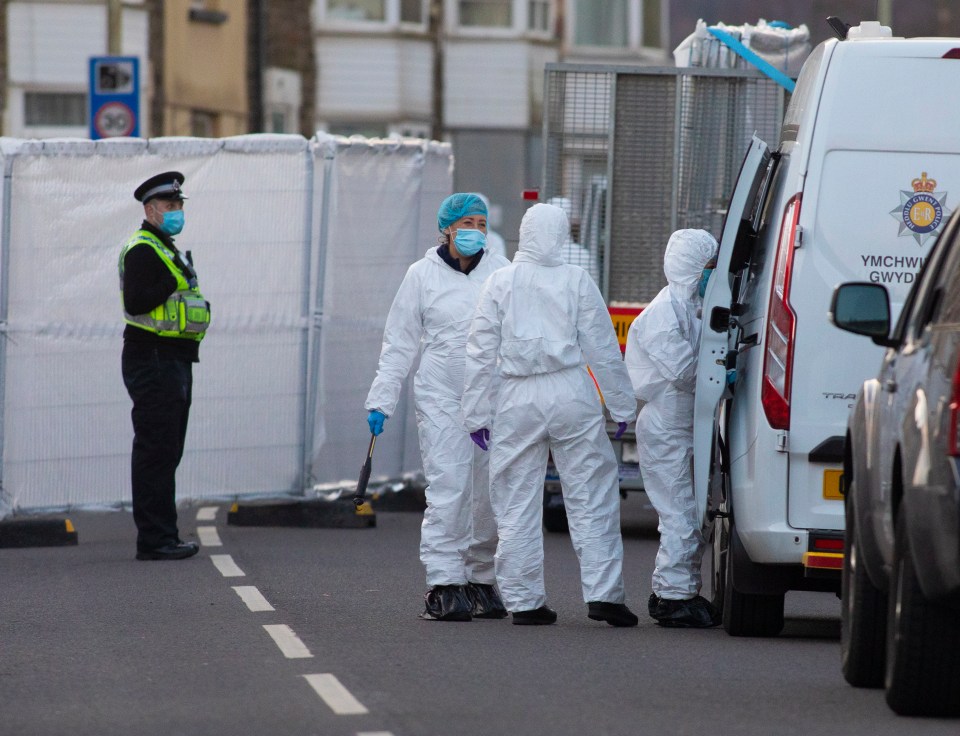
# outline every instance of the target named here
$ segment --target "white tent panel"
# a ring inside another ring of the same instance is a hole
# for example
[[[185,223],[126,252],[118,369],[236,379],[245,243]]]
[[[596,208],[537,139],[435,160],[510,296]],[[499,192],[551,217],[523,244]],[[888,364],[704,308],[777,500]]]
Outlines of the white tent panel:
[[[407,267],[437,242],[435,210],[452,186],[452,161],[449,145],[320,137],[309,143],[300,136],[255,135],[218,140],[189,138],[29,141],[0,138],[0,157],[6,176],[0,184],[0,319],[7,334],[0,344],[0,405],[2,453],[0,511],[129,503],[130,405],[119,370],[123,327],[117,267],[120,251],[144,216],[131,192],[147,177],[173,168],[186,174],[186,225],[176,244],[192,252],[203,292],[212,303],[212,325],[200,349],[186,451],[177,476],[179,500],[305,490],[306,486],[356,477],[368,439],[363,401],[375,373],[386,314]],[[395,476],[421,468],[412,403],[406,392],[378,447],[374,475]]]
[[[436,243],[435,211],[440,199],[433,202],[433,218],[424,220],[423,190],[449,194],[452,183],[449,146],[422,142],[373,142],[323,137],[314,148],[319,157],[334,151],[326,196],[332,216],[326,223],[321,242],[325,260],[319,357],[320,363],[312,478],[321,483],[356,477],[369,440],[363,403],[375,375],[386,316],[399,285],[408,267]],[[405,396],[377,444],[373,475],[393,477],[420,468],[419,452],[411,461],[407,445],[417,437],[412,402]],[[426,165],[434,158],[442,158],[446,166]]]
[[[310,248],[307,220],[310,181],[307,141],[297,136],[283,142],[251,136],[251,140],[158,139],[148,142],[59,141],[4,149],[14,154],[7,291],[9,341],[5,353],[3,486],[14,506],[33,507],[122,502],[129,498],[130,407],[119,371],[122,321],[116,263],[122,247],[141,222],[143,211],[131,194],[139,182],[160,171],[175,169],[186,174],[186,225],[177,245],[193,252],[203,291],[212,304],[213,322],[195,369],[194,402],[185,456],[178,475],[178,498],[298,489],[302,451],[306,277]],[[91,461],[97,472],[84,470]]]

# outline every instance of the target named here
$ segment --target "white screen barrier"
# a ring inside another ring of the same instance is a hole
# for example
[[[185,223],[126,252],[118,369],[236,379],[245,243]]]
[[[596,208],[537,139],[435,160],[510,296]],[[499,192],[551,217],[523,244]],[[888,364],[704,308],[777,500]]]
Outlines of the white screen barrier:
[[[185,173],[186,225],[176,244],[192,252],[202,289],[212,306],[212,323],[194,370],[194,395],[184,457],[177,475],[179,500],[293,492],[357,476],[368,438],[363,400],[374,374],[385,316],[404,272],[436,239],[435,209],[452,185],[452,160],[449,145],[416,141],[370,141],[321,135],[310,141],[298,136],[251,135],[220,140],[192,139],[28,141],[0,138],[4,177],[0,194],[0,365],[2,449],[0,512],[129,503],[130,405],[119,370],[123,328],[117,269],[120,249],[142,220],[142,207],[131,194],[139,183],[155,173],[175,169]],[[420,469],[412,410],[405,398],[378,447],[374,475],[394,477]]]

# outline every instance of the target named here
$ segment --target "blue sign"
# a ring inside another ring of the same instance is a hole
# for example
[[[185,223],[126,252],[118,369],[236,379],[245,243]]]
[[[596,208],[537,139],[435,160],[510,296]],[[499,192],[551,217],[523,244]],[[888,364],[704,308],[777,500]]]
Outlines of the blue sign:
[[[135,137],[140,136],[139,113],[139,101],[140,93],[138,57],[125,57],[108,56],[89,58],[89,129],[91,139],[128,136]]]

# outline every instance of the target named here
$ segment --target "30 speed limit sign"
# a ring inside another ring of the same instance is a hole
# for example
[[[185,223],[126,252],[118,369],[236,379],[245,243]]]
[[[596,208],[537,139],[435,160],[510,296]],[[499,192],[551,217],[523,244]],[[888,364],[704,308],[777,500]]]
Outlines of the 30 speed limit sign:
[[[91,57],[89,61],[88,126],[91,139],[100,139],[116,137],[140,137],[141,128],[139,123],[140,111],[139,57],[106,57]]]
[[[135,117],[133,112],[126,104],[114,101],[105,103],[94,114],[94,127],[100,138],[119,137],[131,135],[135,125]]]

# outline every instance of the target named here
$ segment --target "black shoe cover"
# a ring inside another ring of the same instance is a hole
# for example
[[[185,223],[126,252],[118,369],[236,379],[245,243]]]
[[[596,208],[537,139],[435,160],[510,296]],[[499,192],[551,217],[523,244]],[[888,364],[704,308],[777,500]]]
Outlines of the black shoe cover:
[[[673,600],[661,598],[652,593],[648,606],[651,617],[655,619],[660,626],[682,628],[709,628],[719,625],[722,620],[721,615],[711,603],[699,595],[689,600]]]
[[[420,614],[420,618],[444,621],[471,621],[473,604],[468,594],[466,586],[460,585],[436,585],[424,595],[425,612]]]
[[[555,623],[557,619],[557,613],[545,605],[536,609],[525,611],[512,612],[512,623],[515,625],[550,625]]]
[[[630,627],[637,626],[639,621],[638,617],[630,611],[626,605],[621,603],[599,602],[588,602],[588,618],[599,621],[604,621],[615,627]]]
[[[467,592],[473,604],[472,617],[480,619],[501,619],[509,615],[498,592],[492,584],[486,584],[469,582],[467,586]]]

